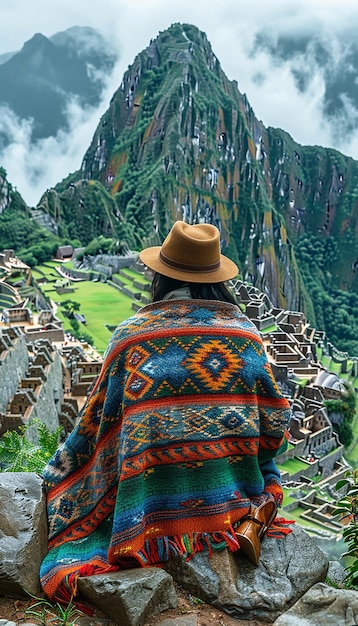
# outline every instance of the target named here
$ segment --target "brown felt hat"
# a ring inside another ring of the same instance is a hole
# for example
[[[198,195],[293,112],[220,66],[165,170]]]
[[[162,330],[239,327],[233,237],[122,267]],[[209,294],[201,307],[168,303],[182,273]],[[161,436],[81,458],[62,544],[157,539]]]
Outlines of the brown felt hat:
[[[222,282],[234,278],[238,273],[238,268],[234,262],[220,253],[220,233],[216,226],[209,224],[192,225],[177,220],[161,246],[156,246],[144,249],[139,255],[140,259],[146,266],[162,275],[187,282],[200,283],[213,283]]]

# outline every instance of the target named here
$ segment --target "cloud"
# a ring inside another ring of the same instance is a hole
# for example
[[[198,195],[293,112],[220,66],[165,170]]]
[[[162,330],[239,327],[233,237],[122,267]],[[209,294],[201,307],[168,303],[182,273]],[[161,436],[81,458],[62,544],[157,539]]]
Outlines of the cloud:
[[[0,164],[6,170],[8,180],[15,186],[29,206],[35,206],[47,188],[54,186],[70,173],[79,169],[86,149],[90,144],[94,131],[114,91],[114,86],[110,75],[103,90],[99,106],[90,108],[82,108],[75,97],[67,101],[66,114],[69,121],[69,130],[65,132],[61,130],[54,136],[31,143],[31,137],[33,126],[32,120],[25,120],[18,118],[8,107],[0,107],[0,134],[5,131],[11,142],[0,155]]]

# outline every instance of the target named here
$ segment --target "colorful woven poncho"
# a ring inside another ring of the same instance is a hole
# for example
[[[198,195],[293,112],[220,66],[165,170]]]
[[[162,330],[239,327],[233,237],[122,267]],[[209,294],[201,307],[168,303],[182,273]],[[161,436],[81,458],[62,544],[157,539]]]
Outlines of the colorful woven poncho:
[[[257,502],[268,493],[273,494],[279,505],[282,500],[280,475],[273,458],[285,449],[285,432],[289,417],[289,404],[281,395],[272,374],[259,333],[253,324],[233,305],[215,301],[177,300],[147,305],[116,329],[108,347],[98,381],[79,418],[76,427],[51,460],[45,471],[44,480],[48,490],[49,552],[42,564],[40,574],[44,591],[53,600],[66,601],[75,593],[77,577],[135,565],[150,565],[162,562],[172,554],[192,554],[206,546],[239,549],[233,526],[249,511],[251,501]]]

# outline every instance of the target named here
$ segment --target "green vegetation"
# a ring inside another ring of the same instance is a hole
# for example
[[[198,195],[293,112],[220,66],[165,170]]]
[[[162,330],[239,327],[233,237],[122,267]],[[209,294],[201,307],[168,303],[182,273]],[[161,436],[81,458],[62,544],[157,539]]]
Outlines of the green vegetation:
[[[135,281],[144,285],[148,285],[150,282],[145,277],[134,270],[133,270],[129,268],[123,268],[121,271],[121,277],[123,277],[123,275],[130,277],[130,279],[134,279],[137,280]]]
[[[275,332],[277,331],[277,324],[274,324],[266,328],[261,331],[262,335],[263,335]]]
[[[313,234],[306,233],[300,237],[295,246],[295,254],[303,277],[313,303],[313,313],[310,319],[311,323],[321,330],[325,330],[329,339],[339,350],[344,351],[351,355],[358,355],[358,294],[351,291],[344,291],[337,288],[337,278],[331,274],[332,267],[344,242],[339,242],[337,238],[329,237],[324,240]]]
[[[38,598],[28,592],[28,595],[37,601],[24,611],[27,618],[28,616],[32,622],[34,618],[36,623],[45,626],[49,625],[58,626],[76,626],[79,619],[83,614],[74,603],[72,596],[70,601],[66,606],[59,603],[52,603],[44,598]]]
[[[349,448],[349,450],[346,454],[347,461],[351,464],[353,468],[357,468],[358,464],[358,439],[357,436],[354,440],[355,442],[353,446]]]
[[[358,464],[358,394],[355,392],[355,415],[352,424],[353,440],[352,444],[348,447],[345,455],[347,460],[353,468],[357,468]]]
[[[0,214],[0,250],[5,249],[14,249],[17,255],[23,262],[32,267],[45,261],[53,257],[56,250],[60,242],[57,237],[39,226],[35,221],[29,217],[25,211],[11,211],[7,210]]]
[[[113,251],[117,247],[118,242],[111,238],[106,238],[101,235],[91,240],[83,250],[80,254],[77,255],[77,259],[81,260],[87,255],[94,256],[98,254],[104,254]]]
[[[316,525],[310,520],[306,520],[300,516],[306,511],[302,507],[298,506],[297,507],[289,511],[289,518],[296,521],[300,526],[304,527],[311,528]],[[319,525],[316,526],[319,527]]]
[[[277,467],[281,470],[290,474],[288,475],[294,475],[298,472],[304,469],[307,469],[307,463],[306,463],[302,461],[297,458],[293,458],[288,460],[283,464],[277,464]]]
[[[352,426],[356,413],[356,397],[352,387],[347,387],[346,393],[342,398],[333,400],[326,400],[325,403],[329,416],[333,413],[340,414],[343,418],[340,424],[334,426],[334,428],[338,434],[341,442],[346,448],[352,443],[354,435]]]
[[[295,502],[297,502],[297,499],[289,495],[292,493],[292,489],[283,486],[283,496],[284,494],[283,506],[286,506]]]
[[[34,420],[27,426],[20,427],[18,431],[7,431],[0,439],[0,468],[2,472],[34,472],[41,475],[45,466],[56,450],[58,446],[61,427],[54,432],[50,432],[47,426],[38,420]],[[32,426],[36,426],[38,443],[36,444],[31,443],[26,437],[27,430]]]
[[[346,586],[353,589],[358,590],[358,470],[348,470],[345,474],[345,478],[337,482],[336,487],[337,491],[345,487],[346,493],[339,501],[337,509],[337,514],[341,514],[341,518],[348,518],[349,522],[343,531],[343,541],[347,544],[348,550],[341,556],[350,558],[347,567],[348,573],[346,579]]]
[[[85,339],[87,334],[92,340],[91,342],[100,353],[106,349],[112,332],[106,326],[115,327],[123,320],[134,314],[132,306],[132,299],[107,283],[88,281],[75,282],[71,283],[71,287],[74,291],[70,293],[57,293],[54,284],[59,275],[54,269],[56,263],[36,268],[35,276],[41,276],[46,275],[53,282],[41,284],[41,290],[57,304],[56,314],[63,322],[65,330]],[[68,309],[79,312],[87,321],[86,325],[79,322],[79,326],[74,328],[68,315]]]

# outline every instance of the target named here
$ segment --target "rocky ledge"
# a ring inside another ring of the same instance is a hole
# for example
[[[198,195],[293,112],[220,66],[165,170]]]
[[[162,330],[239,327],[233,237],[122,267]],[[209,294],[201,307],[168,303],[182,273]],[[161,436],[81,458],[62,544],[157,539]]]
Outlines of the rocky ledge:
[[[197,554],[189,562],[181,557],[174,558],[162,568],[140,568],[79,579],[79,591],[82,598],[100,609],[114,622],[123,626],[143,626],[158,613],[174,608],[177,603],[174,581],[194,596],[238,620],[262,620],[278,626],[325,626],[334,625],[351,626],[358,622],[358,592],[341,588],[346,571],[338,562],[330,562],[306,531],[294,524],[291,532],[286,538],[278,539],[266,537],[263,543],[259,567],[255,567],[240,553],[233,554],[226,550],[216,552],[211,556],[206,552]],[[39,566],[47,550],[47,531],[46,510],[42,479],[33,473],[1,473],[0,478],[0,596],[20,597],[29,592],[34,595],[40,593]],[[334,581],[335,586],[326,584],[326,580]]]

